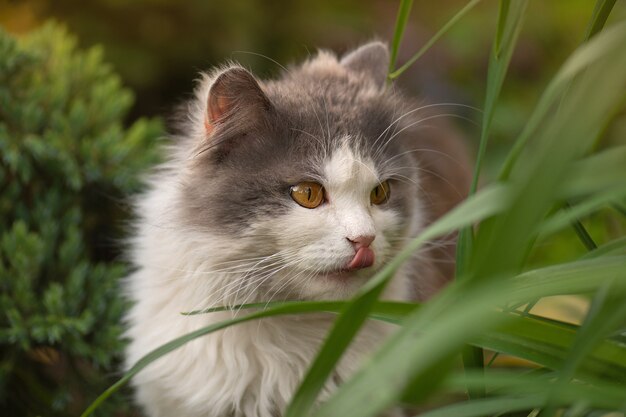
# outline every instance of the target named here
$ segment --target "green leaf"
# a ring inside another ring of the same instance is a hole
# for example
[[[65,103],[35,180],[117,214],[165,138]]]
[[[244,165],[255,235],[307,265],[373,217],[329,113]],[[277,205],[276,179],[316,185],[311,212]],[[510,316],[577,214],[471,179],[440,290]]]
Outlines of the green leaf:
[[[496,37],[491,50],[487,80],[487,87],[483,115],[480,141],[469,194],[475,193],[478,183],[496,105],[513,52],[522,26],[523,18],[528,1],[515,1],[512,8],[509,0],[502,0],[500,6]],[[460,231],[457,250],[457,277],[462,277],[466,275],[469,267],[471,252],[474,246],[474,236],[471,228],[466,228]],[[464,349],[463,356],[463,362],[466,369],[478,368],[482,369],[484,365],[483,353],[481,349],[469,346]],[[484,389],[473,389],[469,391],[470,398],[477,397],[485,397]]]
[[[587,41],[600,31],[604,26],[616,1],[617,0],[598,0],[595,5],[592,15],[592,18],[588,26],[584,37],[584,41]]]
[[[392,43],[392,47],[390,60],[388,73],[392,73],[395,67],[399,48],[400,46],[409,17],[413,2],[413,0],[401,0],[396,21],[394,35]]]
[[[559,196],[565,199],[580,198],[593,193],[605,191],[605,190],[622,186],[626,177],[626,146],[619,146],[607,149],[575,162],[568,168],[567,179],[563,187],[559,192]]]
[[[476,338],[472,342],[481,347],[533,362],[548,369],[559,370],[566,359],[576,335],[578,326],[530,315],[511,316],[501,326]],[[625,348],[614,342],[602,339],[592,351],[590,358],[576,374],[577,378],[594,380],[608,375],[618,381],[626,381],[626,363]]]
[[[444,25],[429,41],[402,66],[388,75],[389,80],[393,80],[397,78],[420,58],[425,53],[458,21],[468,12],[480,2],[480,0],[471,0]]]
[[[607,205],[614,201],[618,201],[626,195],[626,184],[622,184],[620,188],[611,189],[586,200],[576,205],[560,211],[551,216],[540,224],[539,223],[538,232],[546,235],[554,233],[568,226],[573,222],[590,214],[602,207]],[[595,249],[595,247],[588,247],[589,251]]]
[[[598,247],[598,248],[585,254],[581,259],[591,259],[613,254],[616,252],[622,252],[626,251],[626,236],[614,240]]]
[[[515,167],[508,182],[514,184],[511,190],[513,196],[512,209],[481,224],[477,237],[473,258],[475,262],[473,274],[483,280],[506,272],[519,270],[536,235],[533,226],[543,219],[549,210],[558,200],[558,191],[565,180],[567,171],[571,163],[587,152],[615,107],[623,98],[622,92],[626,87],[626,50],[622,47],[626,40],[626,24],[622,23],[598,35],[574,53],[556,77],[555,85],[565,85],[561,82],[578,73],[583,72],[570,83],[568,92],[557,113],[549,112],[551,105],[539,106],[531,119],[542,121],[543,128],[536,132],[532,151],[528,151]],[[561,95],[546,92],[556,106]],[[584,117],[579,116],[581,107],[587,109]],[[589,62],[585,59],[589,56],[595,56],[596,60]],[[579,65],[581,61],[591,64],[586,67]],[[515,241],[506,237],[515,235]],[[500,243],[509,241],[508,246]]]
[[[611,279],[626,268],[626,257],[577,262],[545,268],[522,274],[511,280],[486,281],[478,283],[467,281],[457,281],[423,307],[407,316],[403,326],[374,356],[366,368],[362,369],[312,415],[316,417],[364,417],[376,415],[398,401],[407,385],[418,378],[423,377],[431,370],[434,364],[439,364],[461,348],[466,341],[476,338],[510,319],[507,315],[494,313],[497,304],[531,299],[540,294],[548,295],[592,291]],[[626,282],[619,282],[620,288],[626,288]],[[618,351],[624,357],[624,351],[621,347]]]

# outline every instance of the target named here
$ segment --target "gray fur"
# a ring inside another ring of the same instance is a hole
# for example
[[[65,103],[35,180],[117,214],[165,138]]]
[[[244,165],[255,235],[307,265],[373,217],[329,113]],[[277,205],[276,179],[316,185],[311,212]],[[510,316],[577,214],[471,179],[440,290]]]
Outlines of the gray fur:
[[[213,232],[245,234],[245,228],[259,216],[278,215],[294,204],[289,195],[289,187],[301,181],[320,178],[323,157],[339,146],[343,137],[349,136],[355,141],[349,145],[361,153],[374,158],[382,169],[392,157],[406,151],[406,135],[402,134],[377,154],[375,148],[406,125],[404,121],[384,132],[395,119],[407,110],[405,100],[392,90],[380,85],[360,66],[375,58],[386,59],[387,54],[379,52],[382,44],[376,43],[360,48],[341,61],[346,70],[325,53],[312,62],[292,68],[278,79],[259,83],[263,97],[258,96],[256,83],[250,74],[244,75],[242,67],[234,66],[219,75],[211,90],[227,76],[233,86],[230,92],[219,86],[220,94],[231,94],[237,102],[235,109],[217,125],[214,134],[198,147],[193,165],[194,174],[187,184],[184,201],[188,220],[192,225],[209,228]],[[393,197],[389,204],[407,216],[411,200],[415,199],[414,192],[401,192],[408,185],[398,181],[394,186]],[[394,159],[394,165],[388,167],[408,178],[415,178],[414,162],[410,154]],[[243,87],[249,82],[248,91]],[[320,64],[320,60],[330,60]]]
[[[376,83],[381,86],[385,83],[387,76],[388,65],[390,58],[389,52],[386,44],[377,41],[366,44],[351,52],[341,59],[341,64],[352,71],[367,74]]]

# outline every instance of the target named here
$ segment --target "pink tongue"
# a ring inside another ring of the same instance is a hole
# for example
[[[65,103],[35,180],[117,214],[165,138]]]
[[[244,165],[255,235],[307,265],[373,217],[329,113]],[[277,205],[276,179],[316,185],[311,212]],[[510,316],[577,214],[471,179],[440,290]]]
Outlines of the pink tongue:
[[[351,270],[364,268],[372,266],[374,262],[374,257],[375,257],[374,253],[370,248],[366,247],[360,247],[357,251],[354,257],[347,266],[347,269],[351,269]]]

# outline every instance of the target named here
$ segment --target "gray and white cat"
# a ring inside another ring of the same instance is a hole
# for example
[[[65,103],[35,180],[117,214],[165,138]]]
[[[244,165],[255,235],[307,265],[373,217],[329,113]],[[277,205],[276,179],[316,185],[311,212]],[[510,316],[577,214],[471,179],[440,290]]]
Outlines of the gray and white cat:
[[[462,199],[467,188],[468,166],[463,148],[448,128],[437,122],[436,106],[417,106],[385,83],[389,55],[386,45],[374,41],[338,59],[328,51],[286,71],[276,80],[260,81],[235,63],[204,74],[186,113],[185,133],[175,138],[167,162],[150,178],[151,189],[136,204],[140,218],[132,247],[132,259],[138,270],[127,279],[127,291],[134,304],[128,315],[130,345],[126,353],[129,366],[156,347],[200,327],[232,317],[236,312],[229,311],[186,317],[179,313],[207,307],[276,300],[347,299],[426,225]],[[202,337],[161,358],[139,373],[134,380],[138,401],[151,417],[280,417],[335,318],[327,313],[266,319],[242,324]],[[397,300],[426,299],[450,278],[453,238],[445,242],[433,242],[395,275],[383,297]],[[391,329],[374,321],[366,325],[341,362],[324,390],[323,399],[354,371]]]

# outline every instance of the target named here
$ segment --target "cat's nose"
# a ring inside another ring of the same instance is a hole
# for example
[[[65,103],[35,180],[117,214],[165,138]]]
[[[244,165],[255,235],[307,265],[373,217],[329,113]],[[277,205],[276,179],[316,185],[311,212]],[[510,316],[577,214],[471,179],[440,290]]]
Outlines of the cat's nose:
[[[376,237],[372,235],[362,235],[364,236],[360,236],[353,238],[347,238],[347,240],[351,242],[354,248],[358,251],[360,248],[365,247],[365,248],[369,247]]]
[[[370,267],[374,264],[375,256],[373,250],[369,248],[375,237],[373,236],[366,235],[364,236],[359,236],[353,239],[347,238],[352,244],[355,250],[355,254],[353,258],[346,267],[349,270],[353,270]]]

